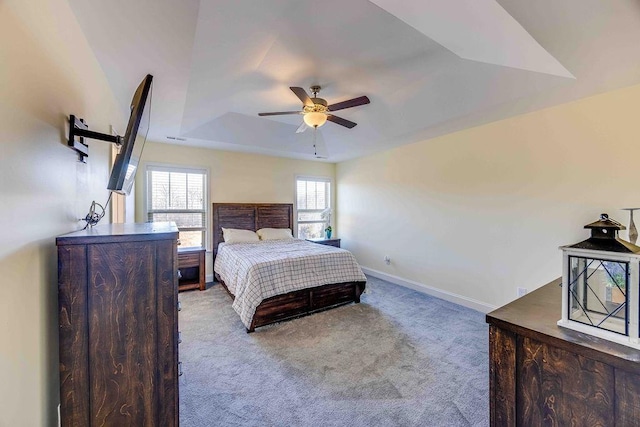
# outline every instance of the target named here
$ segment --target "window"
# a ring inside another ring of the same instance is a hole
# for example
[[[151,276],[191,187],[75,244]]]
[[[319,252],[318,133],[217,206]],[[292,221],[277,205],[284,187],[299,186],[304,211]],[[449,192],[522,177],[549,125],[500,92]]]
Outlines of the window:
[[[298,231],[297,237],[302,239],[315,238],[323,238],[325,227],[331,223],[327,221],[328,218],[325,211],[329,209],[331,205],[331,180],[328,178],[313,178],[299,177],[296,181],[296,200]]]
[[[207,171],[203,169],[188,169],[184,168],[149,165],[147,169],[147,218],[149,222],[168,221],[174,221],[178,227],[181,247],[205,247],[206,215]]]

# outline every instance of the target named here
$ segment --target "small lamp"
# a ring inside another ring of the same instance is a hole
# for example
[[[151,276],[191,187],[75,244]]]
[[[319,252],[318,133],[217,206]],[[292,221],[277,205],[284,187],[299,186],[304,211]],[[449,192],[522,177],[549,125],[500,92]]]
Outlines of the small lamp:
[[[640,247],[619,238],[618,231],[626,229],[623,225],[609,218],[607,214],[601,214],[600,220],[583,227],[591,230],[591,238],[578,243],[561,247],[563,253],[562,310],[562,318],[557,325],[632,347],[640,349],[639,311],[640,295]]]

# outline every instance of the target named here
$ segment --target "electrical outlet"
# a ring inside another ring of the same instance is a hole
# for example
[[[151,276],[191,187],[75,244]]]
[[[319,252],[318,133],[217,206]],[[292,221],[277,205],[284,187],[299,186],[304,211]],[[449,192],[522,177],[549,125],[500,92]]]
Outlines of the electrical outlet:
[[[517,289],[517,297],[521,297],[527,294],[528,291],[527,288],[519,287]]]
[[[384,260],[385,264],[389,265],[391,262],[391,258],[387,255],[385,255]]]

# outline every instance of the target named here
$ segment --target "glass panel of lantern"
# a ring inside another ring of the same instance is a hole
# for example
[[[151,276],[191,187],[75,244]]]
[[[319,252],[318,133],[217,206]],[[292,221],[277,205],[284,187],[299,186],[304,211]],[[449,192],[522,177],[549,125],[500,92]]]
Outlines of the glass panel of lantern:
[[[578,322],[628,336],[627,322],[628,310],[627,291],[626,293],[629,267],[629,262],[609,261],[601,259],[573,256],[569,256],[570,267],[569,278],[569,319]]]

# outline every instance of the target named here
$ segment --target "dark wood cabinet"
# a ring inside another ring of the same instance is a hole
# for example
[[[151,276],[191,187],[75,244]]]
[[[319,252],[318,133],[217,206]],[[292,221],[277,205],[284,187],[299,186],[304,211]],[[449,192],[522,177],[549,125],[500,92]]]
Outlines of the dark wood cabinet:
[[[63,426],[178,426],[178,398],[177,229],[173,223],[147,223],[143,224],[111,224],[57,237],[58,257],[59,332],[61,422]]]
[[[206,289],[205,260],[205,248],[178,248],[178,267],[180,272],[179,279],[179,291],[195,289],[204,290]]]
[[[640,351],[632,348],[557,326],[556,322],[561,318],[561,293],[559,279],[487,315],[487,321],[490,325],[490,417],[492,426],[541,426],[545,425],[566,426],[640,426]]]
[[[308,241],[319,244],[337,247],[339,248],[341,243],[341,239],[335,238],[331,239],[322,238],[318,239],[307,239]]]

